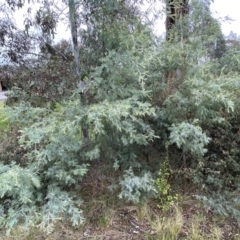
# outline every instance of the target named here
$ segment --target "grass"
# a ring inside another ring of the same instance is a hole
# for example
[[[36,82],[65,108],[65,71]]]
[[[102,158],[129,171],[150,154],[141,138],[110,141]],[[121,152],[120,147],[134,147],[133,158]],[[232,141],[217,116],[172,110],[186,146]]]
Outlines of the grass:
[[[133,206],[123,206],[122,208],[106,209],[98,215],[96,214],[97,221],[89,222],[80,228],[73,228],[69,225],[65,223],[58,223],[55,229],[51,234],[47,235],[37,228],[33,228],[26,232],[21,231],[20,228],[15,228],[8,237],[1,238],[5,240],[35,240],[39,239],[54,240],[92,240],[90,239],[103,240],[108,239],[115,240],[122,239],[124,240],[131,239],[140,240],[138,239],[149,240],[204,240],[239,239],[237,234],[233,235],[229,238],[223,236],[223,227],[222,229],[218,226],[209,222],[207,224],[209,232],[206,230],[194,216],[185,216],[180,208],[175,206],[168,215],[164,216],[160,212],[156,212],[156,209],[149,209],[143,221],[138,221],[138,216],[137,209]],[[188,225],[189,221],[192,224]],[[227,234],[226,236],[231,236]]]
[[[167,240],[173,240],[177,239],[181,232],[183,227],[183,216],[180,209],[178,207],[174,207],[173,211],[170,215],[166,216],[157,216],[156,218],[151,224],[152,230],[153,228],[155,232],[157,237],[160,239]]]

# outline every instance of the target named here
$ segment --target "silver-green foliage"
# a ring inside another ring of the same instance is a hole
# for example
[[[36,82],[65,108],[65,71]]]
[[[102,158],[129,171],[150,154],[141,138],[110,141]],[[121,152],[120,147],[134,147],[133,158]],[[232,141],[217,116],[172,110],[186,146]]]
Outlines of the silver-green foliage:
[[[7,165],[1,165],[0,166],[1,175],[0,173],[1,190],[0,188],[1,205],[0,212],[1,210],[0,226],[8,228],[8,232],[17,224],[21,224],[25,228],[38,224],[48,232],[52,231],[53,224],[57,219],[62,220],[70,218],[71,222],[76,225],[83,222],[83,218],[81,212],[77,206],[77,201],[73,201],[72,196],[68,192],[60,191],[56,185],[51,185],[47,186],[41,181],[43,176],[39,175],[39,170],[36,165],[32,164],[27,167],[29,168],[24,168],[15,164]],[[42,189],[47,187],[45,195]]]
[[[95,68],[87,80],[85,93],[90,95],[89,102],[82,102],[81,94],[77,90],[70,99],[61,102],[54,110],[49,107],[33,107],[30,102],[23,102],[17,106],[8,109],[9,120],[20,127],[19,145],[27,151],[28,159],[22,166],[17,163],[13,167],[19,169],[19,180],[20,187],[9,185],[9,190],[2,193],[0,202],[4,218],[1,222],[1,225],[10,229],[20,222],[26,222],[26,226],[37,225],[49,232],[56,220],[70,220],[74,225],[81,224],[84,216],[79,208],[79,197],[78,185],[87,173],[91,164],[96,160],[104,161],[106,165],[113,170],[121,169],[126,170],[133,168],[132,172],[125,173],[124,180],[120,179],[119,185],[121,189],[120,196],[135,202],[142,199],[155,191],[153,178],[150,173],[142,172],[141,155],[142,148],[147,147],[150,141],[153,141],[156,136],[150,124],[147,119],[156,117],[155,110],[150,101],[149,91],[146,86],[149,74],[148,69],[152,59],[151,55],[154,51],[150,41],[149,31],[141,31],[135,30],[132,36],[122,37],[122,44],[125,50],[120,53],[114,50],[109,52],[105,57],[99,60],[101,64]],[[12,167],[8,165],[0,165],[0,172],[3,168],[8,180],[12,175]],[[89,142],[84,141],[82,129],[88,129]],[[19,199],[24,197],[25,201],[22,205]],[[133,191],[126,191],[129,187],[133,187]],[[35,187],[36,179],[40,183]],[[8,193],[14,193],[9,199]],[[31,180],[33,175],[35,181]],[[26,172],[30,172],[27,176]]]
[[[5,166],[1,165],[0,169],[5,172],[1,175],[1,185],[3,185],[1,197],[2,203],[3,218],[0,225],[10,228],[20,222],[25,221],[27,226],[40,222],[39,226],[44,228],[48,232],[52,230],[53,223],[58,219],[70,219],[74,226],[83,222],[83,216],[79,208],[78,196],[72,191],[65,191],[71,187],[74,189],[87,172],[91,161],[102,157],[105,152],[105,158],[114,165],[118,161],[120,165],[124,164],[130,166],[136,162],[136,156],[130,146],[145,145],[156,136],[149,126],[143,121],[143,117],[152,116],[156,113],[149,103],[140,101],[134,97],[113,102],[105,101],[98,104],[93,104],[87,107],[82,106],[78,96],[62,104],[59,108],[54,111],[47,109],[33,108],[28,105],[23,105],[9,110],[10,118],[22,126],[21,136],[19,141],[22,147],[28,150],[28,160],[26,168],[15,165],[11,166]],[[136,191],[143,190],[149,193],[148,184],[142,189],[142,182],[148,181],[153,182],[150,175],[146,175],[144,179],[136,178],[139,181],[136,186]],[[90,134],[90,141],[87,146],[83,140],[81,126],[87,126]],[[135,194],[130,192],[129,196]],[[130,152],[125,152],[126,148]],[[11,198],[7,198],[10,194]],[[116,145],[118,148],[114,149]]]
[[[121,199],[125,199],[129,201],[134,203],[138,203],[143,201],[152,196],[156,195],[157,191],[155,185],[155,181],[150,172],[145,172],[144,174],[143,172],[141,176],[136,176],[131,168],[127,170],[126,170],[121,181],[120,182],[121,191],[119,195],[120,200]],[[146,195],[142,193],[146,193],[148,195]]]
[[[193,155],[202,156],[207,152],[207,148],[203,148],[209,143],[210,139],[211,138],[207,137],[205,133],[203,133],[201,127],[197,126],[194,125],[194,123],[192,124],[184,122],[180,122],[182,123],[175,125],[174,123],[169,129],[171,132],[169,137],[170,143],[171,144],[175,143],[176,144],[178,148],[180,148],[185,152],[189,152]]]

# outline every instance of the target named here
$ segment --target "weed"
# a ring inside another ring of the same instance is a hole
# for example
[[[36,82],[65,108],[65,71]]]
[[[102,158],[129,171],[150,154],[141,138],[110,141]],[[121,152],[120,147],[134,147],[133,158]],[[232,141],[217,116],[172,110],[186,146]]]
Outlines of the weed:
[[[183,217],[181,212],[179,208],[175,207],[173,216],[165,217],[156,217],[155,221],[152,222],[152,227],[155,231],[158,237],[162,239],[171,240],[177,239],[177,238],[181,231],[183,226]]]
[[[173,194],[171,191],[171,187],[169,182],[170,176],[170,172],[168,160],[165,160],[161,165],[158,173],[158,177],[156,180],[157,189],[159,194],[159,202],[158,207],[164,211],[166,211],[165,212],[169,210],[176,200],[178,200],[178,194]]]
[[[199,227],[199,223],[197,222],[192,222],[191,227],[189,230],[189,235],[191,240],[195,240],[204,239],[204,238],[201,233]]]
[[[216,226],[214,226],[211,231],[212,239],[215,240],[220,240],[222,236],[222,232],[220,228]]]
[[[147,218],[150,212],[150,211],[149,207],[147,203],[144,204],[138,207],[136,211],[137,219],[141,222],[143,222],[145,218]]]

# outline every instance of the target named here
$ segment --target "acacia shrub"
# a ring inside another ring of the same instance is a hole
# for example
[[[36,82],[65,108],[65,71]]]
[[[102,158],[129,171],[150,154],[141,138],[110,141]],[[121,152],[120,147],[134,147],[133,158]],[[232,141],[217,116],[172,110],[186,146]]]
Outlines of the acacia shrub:
[[[158,116],[158,121],[161,122],[162,129],[167,136],[164,143],[170,143],[169,149],[169,157],[172,168],[186,167],[190,169],[190,175],[195,184],[200,188],[197,197],[202,200],[213,210],[223,215],[231,215],[239,220],[239,199],[238,195],[239,181],[238,173],[239,161],[239,152],[238,148],[239,140],[238,132],[239,128],[238,120],[239,116],[239,78],[238,76],[239,66],[238,62],[239,54],[235,51],[234,56],[230,61],[233,51],[226,52],[218,60],[207,57],[201,48],[194,53],[195,46],[190,43],[187,43],[183,46],[189,54],[184,59],[185,63],[185,69],[182,83],[179,86],[174,93],[167,97],[159,107],[157,112]],[[169,54],[169,59],[176,54],[174,52]],[[200,56],[205,60],[197,62]],[[187,160],[187,165],[183,162]],[[175,162],[171,158],[176,159]]]

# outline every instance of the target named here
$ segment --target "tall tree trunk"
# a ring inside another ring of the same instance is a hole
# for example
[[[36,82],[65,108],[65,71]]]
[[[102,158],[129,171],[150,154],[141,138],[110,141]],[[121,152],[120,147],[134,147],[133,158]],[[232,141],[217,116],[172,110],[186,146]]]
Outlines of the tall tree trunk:
[[[80,76],[80,69],[79,54],[78,39],[77,22],[77,16],[76,5],[74,0],[68,0],[69,14],[69,18],[71,30],[71,34],[73,47],[74,59],[74,65],[75,71],[77,76]]]
[[[81,98],[83,106],[84,105],[86,104],[86,93],[84,90],[85,83],[81,80],[80,79],[80,62],[79,55],[78,36],[77,16],[77,11],[76,7],[75,0],[68,0],[69,14],[69,18],[71,30],[71,34],[73,47],[74,59],[74,69],[77,76],[78,78],[79,76],[79,82],[78,86],[82,91]],[[84,141],[84,145],[87,146],[89,142],[89,136],[87,127],[82,127],[82,132]]]
[[[179,29],[174,29],[174,28],[177,22],[181,28],[183,22],[182,22],[184,18],[189,12],[189,0],[167,0],[166,5],[167,14],[166,19],[166,40],[169,42],[173,42],[174,40],[185,42],[183,41],[187,38],[185,32],[183,28]],[[183,74],[182,70],[178,69],[176,69],[176,70],[168,72],[165,74],[167,82],[168,88],[167,86],[166,96],[168,96],[172,94],[176,91],[182,80],[184,74]]]

